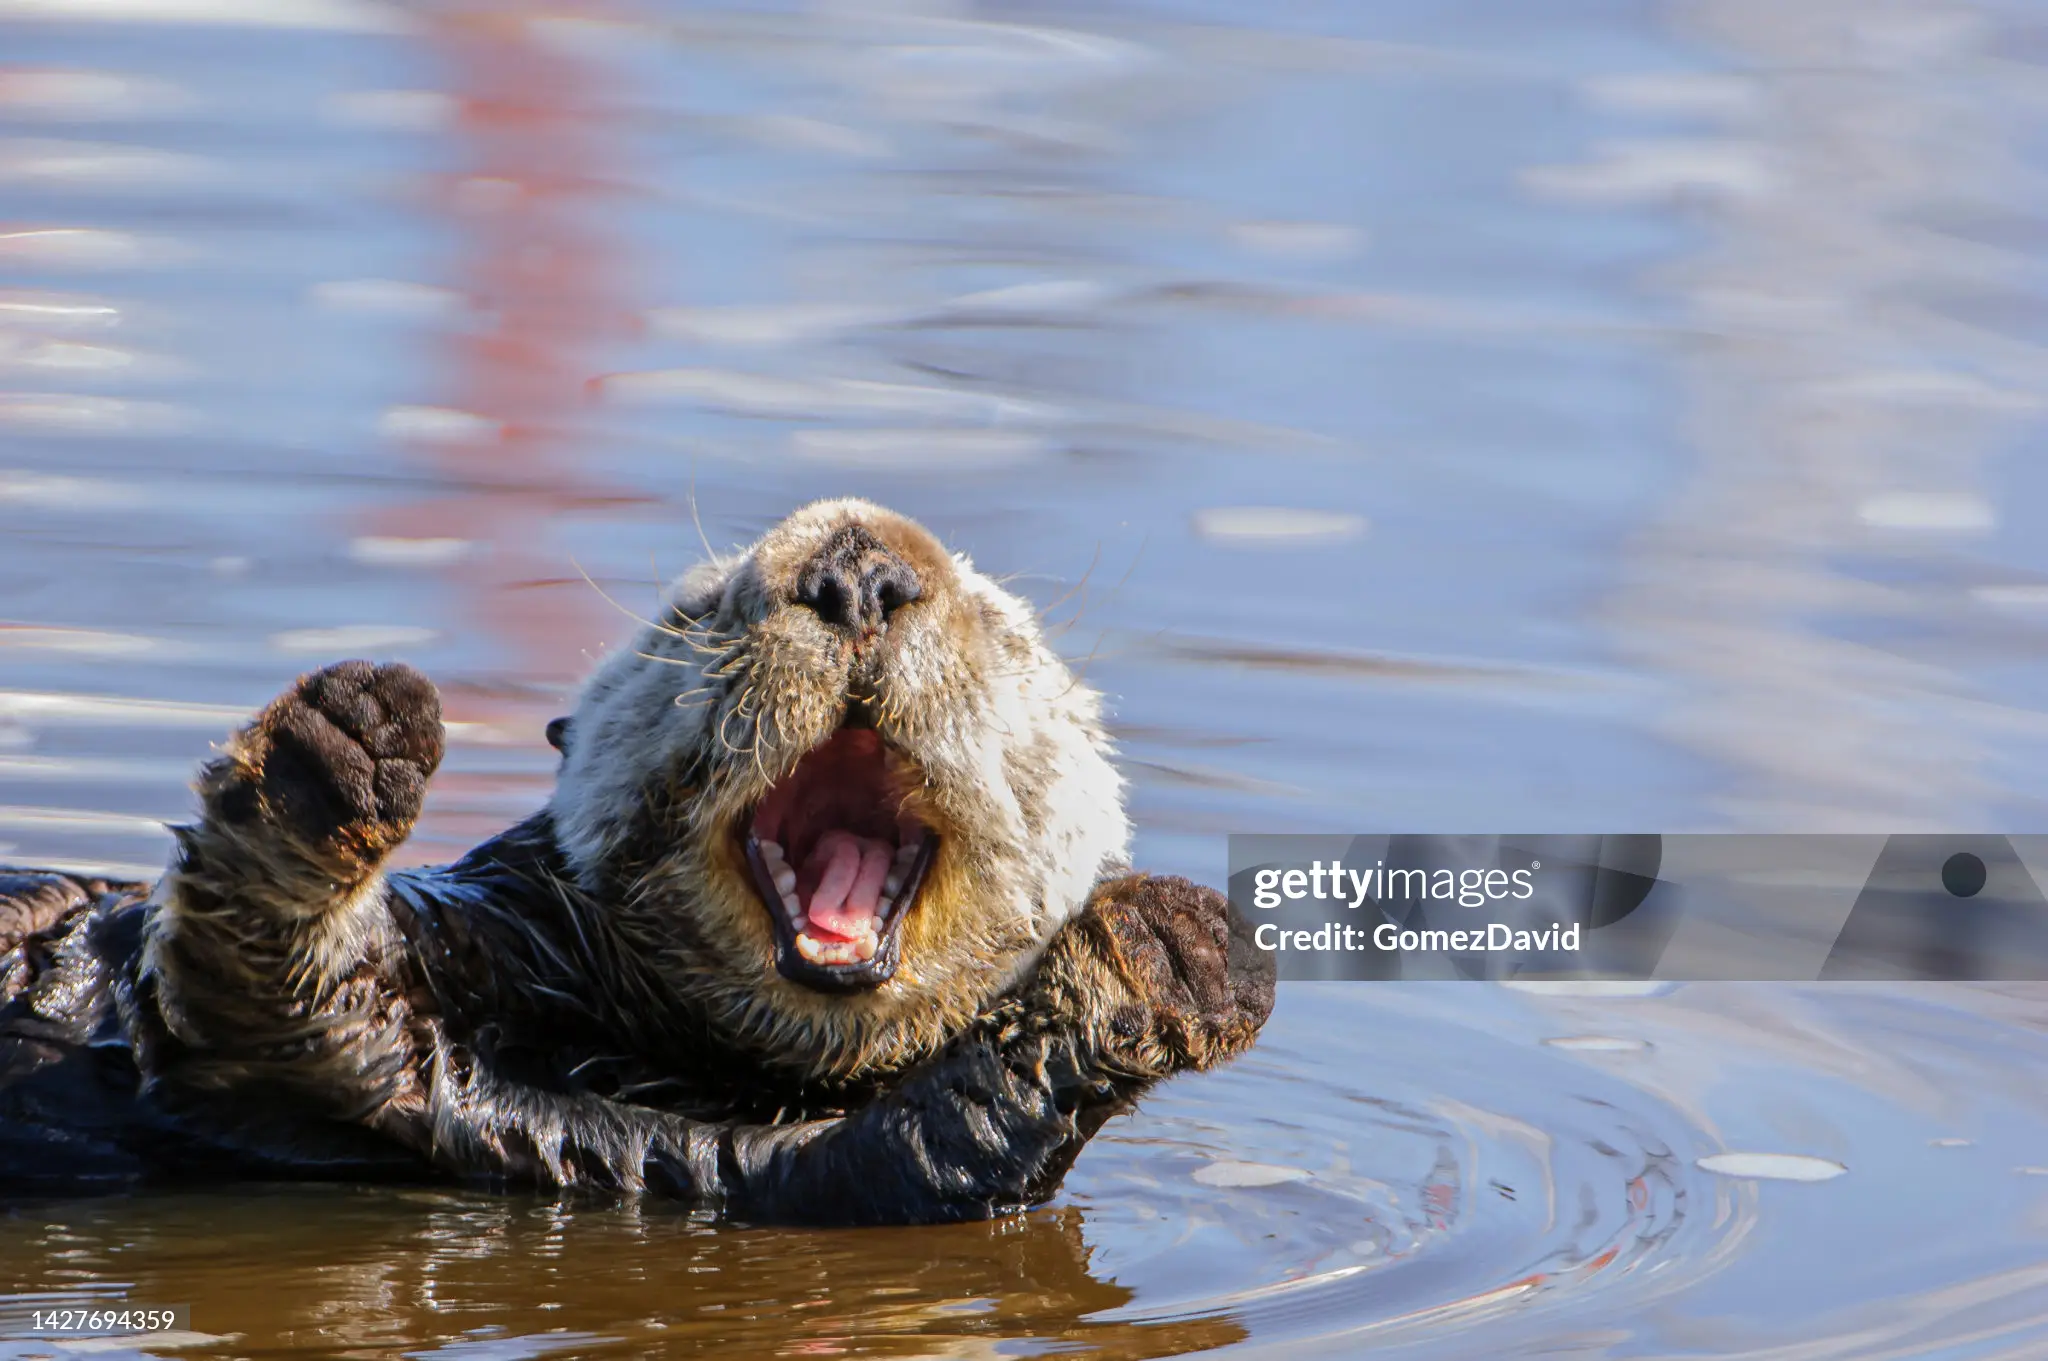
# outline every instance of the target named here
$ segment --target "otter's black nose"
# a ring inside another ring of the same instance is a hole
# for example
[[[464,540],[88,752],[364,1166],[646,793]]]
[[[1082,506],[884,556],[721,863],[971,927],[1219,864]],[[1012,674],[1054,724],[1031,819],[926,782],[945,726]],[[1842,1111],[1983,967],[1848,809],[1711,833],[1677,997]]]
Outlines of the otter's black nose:
[[[826,623],[843,628],[862,630],[880,627],[898,607],[918,599],[922,589],[914,570],[863,527],[847,526],[831,536],[798,577],[795,599],[812,610]]]

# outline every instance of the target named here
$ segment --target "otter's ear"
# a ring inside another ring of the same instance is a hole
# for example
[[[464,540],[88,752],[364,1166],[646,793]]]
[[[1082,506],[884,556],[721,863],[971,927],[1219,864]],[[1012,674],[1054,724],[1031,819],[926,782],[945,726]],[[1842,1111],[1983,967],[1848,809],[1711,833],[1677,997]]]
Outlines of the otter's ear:
[[[548,743],[559,752],[566,756],[567,752],[567,743],[571,720],[568,716],[554,718],[548,723],[545,730],[545,736]]]

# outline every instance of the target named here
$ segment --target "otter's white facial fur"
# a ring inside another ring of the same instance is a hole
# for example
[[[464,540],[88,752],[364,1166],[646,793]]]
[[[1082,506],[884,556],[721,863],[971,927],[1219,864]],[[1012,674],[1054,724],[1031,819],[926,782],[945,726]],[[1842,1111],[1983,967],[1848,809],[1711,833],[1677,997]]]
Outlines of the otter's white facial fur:
[[[1032,965],[1052,933],[1081,908],[1098,877],[1124,867],[1130,831],[1096,696],[1046,646],[1033,611],[909,519],[857,499],[801,507],[743,554],[702,563],[671,586],[665,615],[594,672],[569,722],[551,815],[571,871],[647,971],[641,984],[768,1060],[830,1077],[901,1065],[929,1052]]]

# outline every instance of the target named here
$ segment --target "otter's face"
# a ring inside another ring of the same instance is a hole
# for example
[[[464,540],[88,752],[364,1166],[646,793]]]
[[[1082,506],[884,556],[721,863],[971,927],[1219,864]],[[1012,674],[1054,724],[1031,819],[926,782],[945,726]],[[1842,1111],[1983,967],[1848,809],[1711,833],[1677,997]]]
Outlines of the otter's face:
[[[916,523],[865,502],[846,500],[810,504],[777,526],[741,557],[704,563],[672,588],[665,616],[594,675],[560,740],[566,755],[551,812],[581,886],[597,895],[654,987],[725,1034],[769,1060],[825,1076],[909,1061],[939,1044],[1033,962],[1053,930],[1079,908],[1096,878],[1122,863],[1129,833],[1095,698],[1046,647],[1030,607],[988,581]]]

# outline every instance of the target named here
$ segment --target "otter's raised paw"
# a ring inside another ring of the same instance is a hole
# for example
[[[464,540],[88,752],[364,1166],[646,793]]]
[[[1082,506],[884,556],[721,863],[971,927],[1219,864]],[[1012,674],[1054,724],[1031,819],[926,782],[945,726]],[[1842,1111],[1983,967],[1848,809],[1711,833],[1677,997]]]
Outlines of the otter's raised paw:
[[[1223,894],[1180,877],[1133,875],[1099,884],[1088,910],[1106,933],[1118,973],[1136,1000],[1120,1006],[1110,1019],[1111,1040],[1142,1068],[1206,1068],[1249,1047],[1273,1006],[1275,973],[1272,956],[1255,945],[1250,927]]]
[[[225,758],[209,767],[201,785],[211,813],[246,833],[262,822],[288,838],[301,850],[344,874],[368,871],[409,834],[421,809],[427,782],[443,757],[444,736],[439,695],[424,675],[407,665],[346,661],[304,676],[235,738]]]

